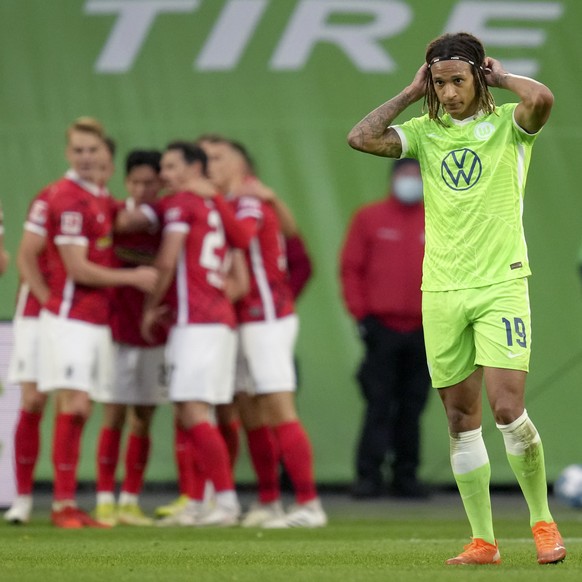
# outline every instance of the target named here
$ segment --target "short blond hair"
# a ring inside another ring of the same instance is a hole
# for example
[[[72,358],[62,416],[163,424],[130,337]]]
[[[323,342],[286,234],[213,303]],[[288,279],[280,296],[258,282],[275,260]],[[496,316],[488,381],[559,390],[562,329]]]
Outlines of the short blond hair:
[[[106,138],[105,130],[102,124],[95,118],[87,116],[82,116],[73,121],[66,131],[66,137],[68,141],[72,133],[76,131],[93,134],[103,140]]]

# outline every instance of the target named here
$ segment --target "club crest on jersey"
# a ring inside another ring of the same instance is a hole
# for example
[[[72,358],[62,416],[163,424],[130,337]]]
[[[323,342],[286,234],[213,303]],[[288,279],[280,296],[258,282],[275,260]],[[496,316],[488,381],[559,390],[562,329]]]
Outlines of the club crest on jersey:
[[[61,230],[62,234],[69,235],[73,236],[81,234],[82,229],[83,219],[82,214],[78,212],[64,212],[61,216]]]
[[[495,132],[495,127],[492,123],[488,122],[481,122],[475,126],[474,133],[475,137],[480,140],[485,141]]]
[[[479,181],[482,171],[482,166],[481,161],[476,152],[467,148],[460,149],[451,151],[444,159],[441,165],[441,175],[446,185],[450,188],[457,191],[461,191],[470,189]]]

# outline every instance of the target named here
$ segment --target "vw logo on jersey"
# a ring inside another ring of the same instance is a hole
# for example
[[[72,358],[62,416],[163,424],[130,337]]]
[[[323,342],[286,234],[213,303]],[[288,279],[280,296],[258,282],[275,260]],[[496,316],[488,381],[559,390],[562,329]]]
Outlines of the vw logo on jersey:
[[[451,151],[444,159],[441,166],[441,174],[444,181],[448,187],[454,190],[459,191],[467,190],[473,187],[479,181],[482,171],[482,166],[481,161],[475,151],[466,148]]]

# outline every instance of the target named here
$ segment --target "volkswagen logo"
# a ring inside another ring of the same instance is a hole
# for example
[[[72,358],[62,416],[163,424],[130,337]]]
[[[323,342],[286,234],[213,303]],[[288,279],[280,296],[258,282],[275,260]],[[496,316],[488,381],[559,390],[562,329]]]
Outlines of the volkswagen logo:
[[[473,187],[479,181],[482,171],[482,166],[480,158],[474,151],[466,148],[451,151],[444,159],[441,166],[441,176],[448,187],[454,190],[459,191],[467,190]]]

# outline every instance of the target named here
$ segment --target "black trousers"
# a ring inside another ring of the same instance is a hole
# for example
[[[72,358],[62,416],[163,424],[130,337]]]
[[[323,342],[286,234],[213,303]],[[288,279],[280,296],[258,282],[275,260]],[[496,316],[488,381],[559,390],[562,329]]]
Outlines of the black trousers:
[[[416,474],[420,459],[420,419],[427,400],[430,384],[422,330],[409,333],[396,332],[378,323],[367,329],[365,336],[366,353],[357,375],[366,405],[361,432],[357,449],[356,466],[358,478],[381,484],[384,479],[385,464],[390,453],[392,481],[396,485],[416,479]]]

